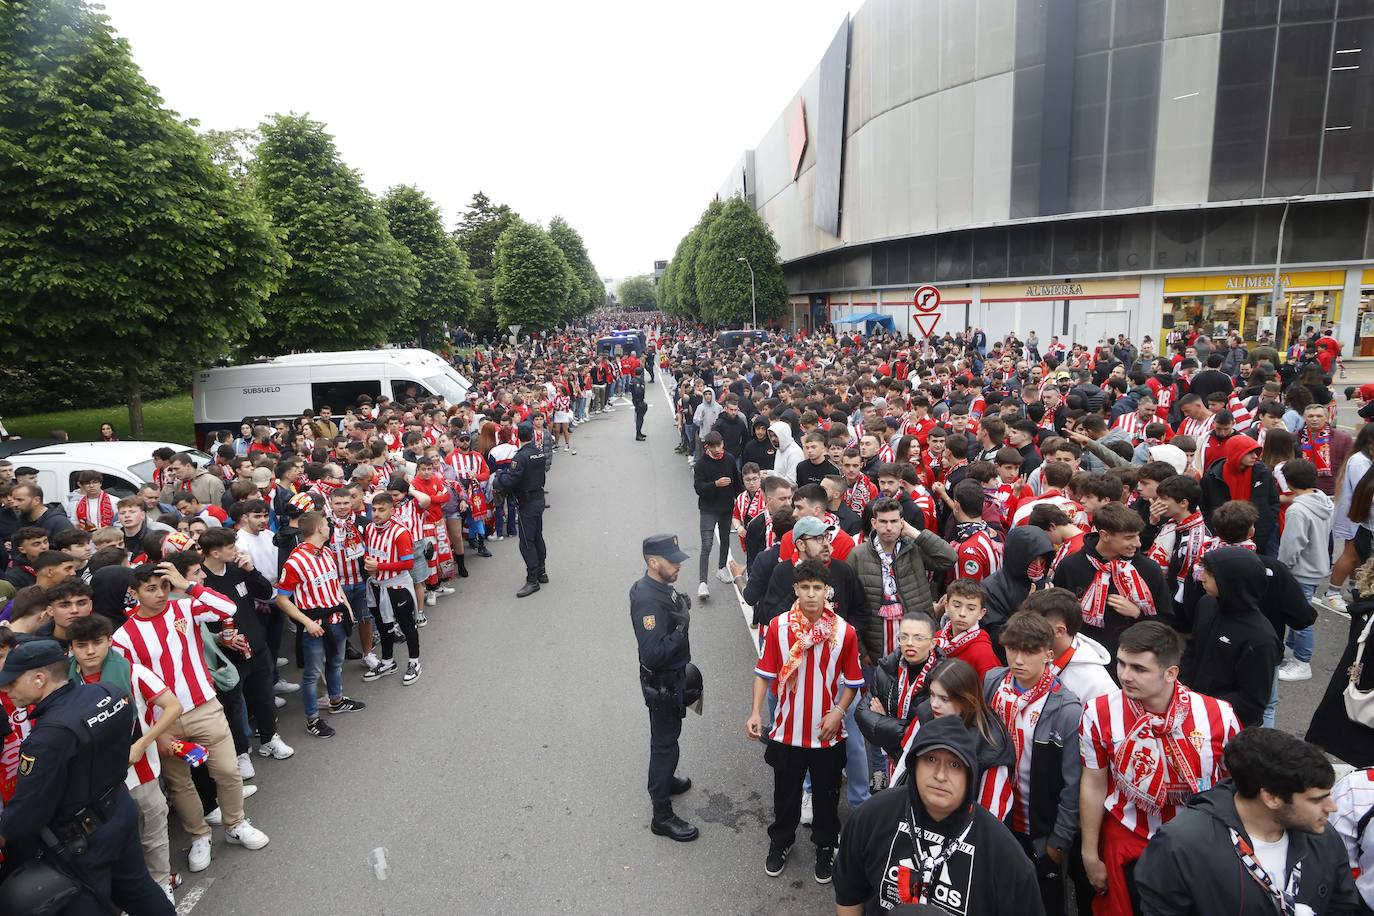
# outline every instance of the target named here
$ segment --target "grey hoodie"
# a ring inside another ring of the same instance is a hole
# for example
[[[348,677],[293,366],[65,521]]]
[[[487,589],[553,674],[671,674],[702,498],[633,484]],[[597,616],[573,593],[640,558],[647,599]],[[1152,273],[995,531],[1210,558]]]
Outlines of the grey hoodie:
[[[1332,527],[1334,512],[1334,504],[1330,496],[1315,490],[1295,497],[1287,510],[1278,553],[1279,562],[1290,569],[1297,580],[1304,585],[1317,585],[1326,577],[1330,569],[1328,542]]]
[[[714,390],[706,387],[703,394],[703,400],[694,413],[693,421],[697,428],[703,436],[712,429],[722,410],[721,405],[716,401]]]

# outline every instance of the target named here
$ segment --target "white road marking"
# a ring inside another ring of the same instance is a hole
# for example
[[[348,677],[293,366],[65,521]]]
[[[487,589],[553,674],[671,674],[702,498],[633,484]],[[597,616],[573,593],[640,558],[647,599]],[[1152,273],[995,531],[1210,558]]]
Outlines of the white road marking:
[[[205,881],[182,895],[176,907],[177,916],[188,916],[208,890],[215,879],[208,877]]]
[[[746,635],[757,656],[762,657],[762,651],[753,624],[753,611],[751,606],[746,603],[737,584],[732,581],[731,586],[739,605],[746,628]],[[657,380],[665,398],[665,402],[670,413],[675,413],[675,406],[671,395],[667,387],[665,379],[666,372],[660,368],[656,373]],[[719,535],[717,531],[714,542],[718,543]],[[733,559],[732,545],[729,559]]]

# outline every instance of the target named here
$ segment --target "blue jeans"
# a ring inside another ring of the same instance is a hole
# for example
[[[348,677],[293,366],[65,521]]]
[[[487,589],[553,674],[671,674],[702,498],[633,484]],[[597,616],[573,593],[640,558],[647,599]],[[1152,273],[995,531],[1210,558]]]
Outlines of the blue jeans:
[[[371,614],[367,600],[367,590],[365,582],[354,585],[342,585],[341,587],[350,607],[354,624],[371,620]],[[364,652],[370,651],[370,647],[363,647]]]
[[[318,716],[317,680],[323,668],[329,699],[336,699],[343,696],[342,671],[344,655],[345,630],[342,623],[335,624],[321,623],[324,633],[317,638],[302,632],[302,645],[304,656],[304,672],[300,691],[303,701],[306,717],[313,718]]]
[[[1314,627],[1310,626],[1299,630],[1288,629],[1285,641],[1285,646],[1292,650],[1294,658],[1301,662],[1310,663],[1314,650],[1315,637]],[[1304,598],[1310,600],[1315,593],[1316,585],[1299,582]]]

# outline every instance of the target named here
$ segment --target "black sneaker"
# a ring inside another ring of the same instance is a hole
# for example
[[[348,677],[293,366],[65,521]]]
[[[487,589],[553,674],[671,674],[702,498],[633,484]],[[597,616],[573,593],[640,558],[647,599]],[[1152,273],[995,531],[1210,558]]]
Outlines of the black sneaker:
[[[335,730],[320,718],[318,717],[312,719],[308,719],[306,725],[307,732],[313,736],[320,738],[331,738],[336,734]]]
[[[870,793],[875,794],[887,788],[887,774],[885,769],[881,770],[870,773]]]
[[[421,665],[419,660],[410,660],[402,679],[403,685],[412,685],[421,677]]]
[[[366,704],[362,701],[358,701],[345,696],[336,701],[329,701],[329,712],[332,714],[339,714],[362,710],[366,708]]]
[[[830,884],[832,879],[834,847],[817,847],[816,852],[814,875],[816,882],[820,884]]]
[[[374,681],[386,676],[396,673],[398,669],[397,663],[393,659],[383,661],[376,667],[369,670],[362,675],[362,680],[367,681]]]
[[[771,877],[775,877],[781,874],[784,868],[786,859],[792,846],[782,847],[770,846],[765,865],[765,872]]]

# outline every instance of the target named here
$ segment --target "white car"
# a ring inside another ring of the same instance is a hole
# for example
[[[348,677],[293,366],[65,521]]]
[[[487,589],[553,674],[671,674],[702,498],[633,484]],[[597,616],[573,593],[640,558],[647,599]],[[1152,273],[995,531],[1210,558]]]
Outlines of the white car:
[[[7,458],[16,469],[27,466],[38,469],[38,483],[43,491],[45,502],[58,503],[68,508],[73,494],[77,491],[76,475],[82,470],[95,470],[103,475],[103,488],[117,499],[134,494],[144,485],[152,483],[154,464],[151,453],[164,446],[176,452],[189,451],[198,465],[209,465],[212,460],[208,454],[177,443],[135,440],[111,442],[72,442],[36,446],[30,449],[11,452]]]

